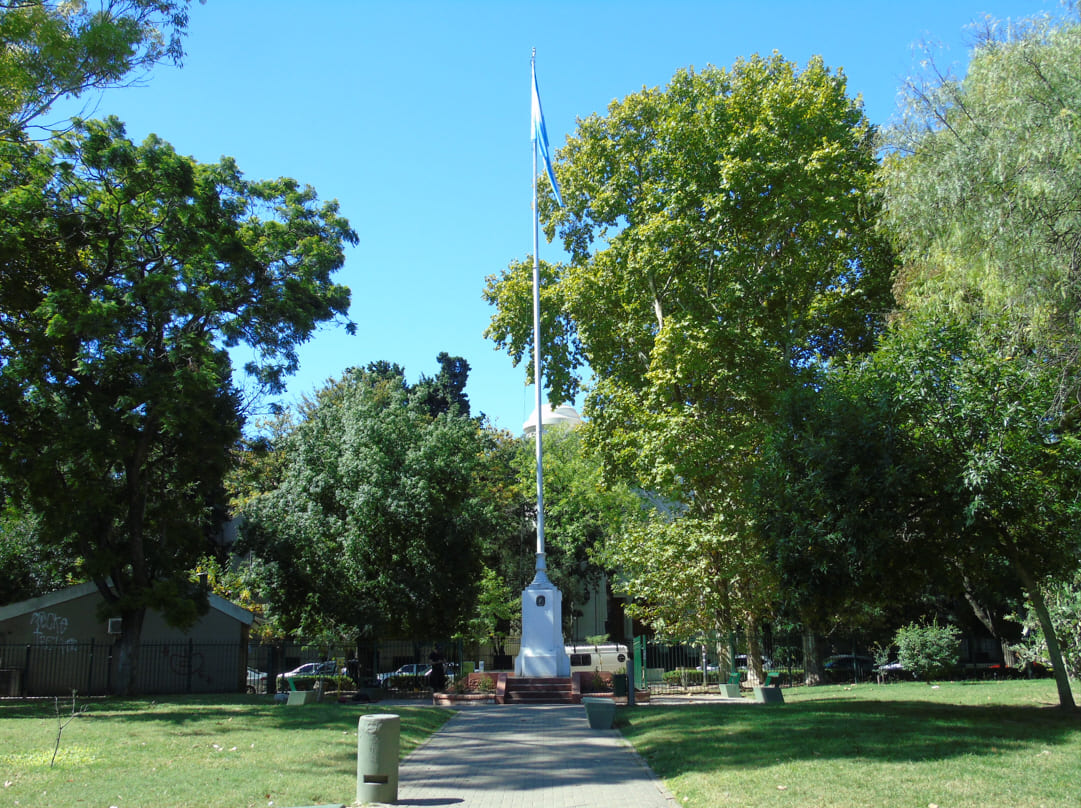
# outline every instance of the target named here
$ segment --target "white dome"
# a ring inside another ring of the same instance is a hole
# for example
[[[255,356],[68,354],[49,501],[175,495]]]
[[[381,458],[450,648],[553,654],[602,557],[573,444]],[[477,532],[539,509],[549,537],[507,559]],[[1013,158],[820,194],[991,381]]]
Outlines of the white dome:
[[[542,404],[541,417],[542,426],[546,427],[557,424],[566,424],[573,427],[582,423],[582,419],[576,410],[568,405],[559,405],[553,409],[549,403]],[[523,432],[527,435],[535,434],[536,427],[536,408],[523,425]]]

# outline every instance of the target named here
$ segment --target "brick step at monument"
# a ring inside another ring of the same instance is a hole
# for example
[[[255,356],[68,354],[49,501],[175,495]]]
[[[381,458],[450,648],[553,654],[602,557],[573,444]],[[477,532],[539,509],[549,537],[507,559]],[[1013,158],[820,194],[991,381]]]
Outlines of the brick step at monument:
[[[559,678],[551,679],[543,678],[509,677],[507,681],[505,703],[528,703],[533,704],[556,703],[566,703],[571,704],[576,702],[572,684],[570,678]]]

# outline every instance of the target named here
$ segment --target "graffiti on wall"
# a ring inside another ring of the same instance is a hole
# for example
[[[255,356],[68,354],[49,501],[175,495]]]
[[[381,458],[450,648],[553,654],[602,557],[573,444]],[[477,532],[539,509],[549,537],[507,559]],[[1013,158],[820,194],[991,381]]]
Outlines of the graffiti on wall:
[[[175,675],[187,677],[195,677],[206,682],[210,682],[211,678],[204,669],[205,665],[204,655],[200,652],[191,652],[189,648],[178,646],[175,649],[166,645],[162,650],[170,670]]]
[[[68,619],[53,612],[32,612],[30,620],[34,645],[43,646],[48,649],[57,649],[62,652],[73,653],[77,651],[78,639],[65,637],[68,627]]]

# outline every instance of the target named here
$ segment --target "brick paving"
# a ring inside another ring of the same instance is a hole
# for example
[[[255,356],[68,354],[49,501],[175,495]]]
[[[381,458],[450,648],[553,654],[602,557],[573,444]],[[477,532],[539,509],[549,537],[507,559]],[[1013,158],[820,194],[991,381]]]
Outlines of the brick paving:
[[[399,764],[398,806],[457,806],[461,808],[609,808],[614,805],[638,808],[675,808],[676,802],[636,752],[617,730],[591,730],[581,705],[506,705],[463,708],[424,744]]]

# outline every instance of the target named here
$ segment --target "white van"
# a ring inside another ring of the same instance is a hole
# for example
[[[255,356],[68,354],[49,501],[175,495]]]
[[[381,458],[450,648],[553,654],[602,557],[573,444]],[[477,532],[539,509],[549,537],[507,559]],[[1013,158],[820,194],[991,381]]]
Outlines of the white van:
[[[585,672],[602,671],[615,673],[620,672],[625,672],[628,656],[628,650],[626,645],[618,644],[576,644],[565,646],[565,650],[569,658],[572,672]]]

